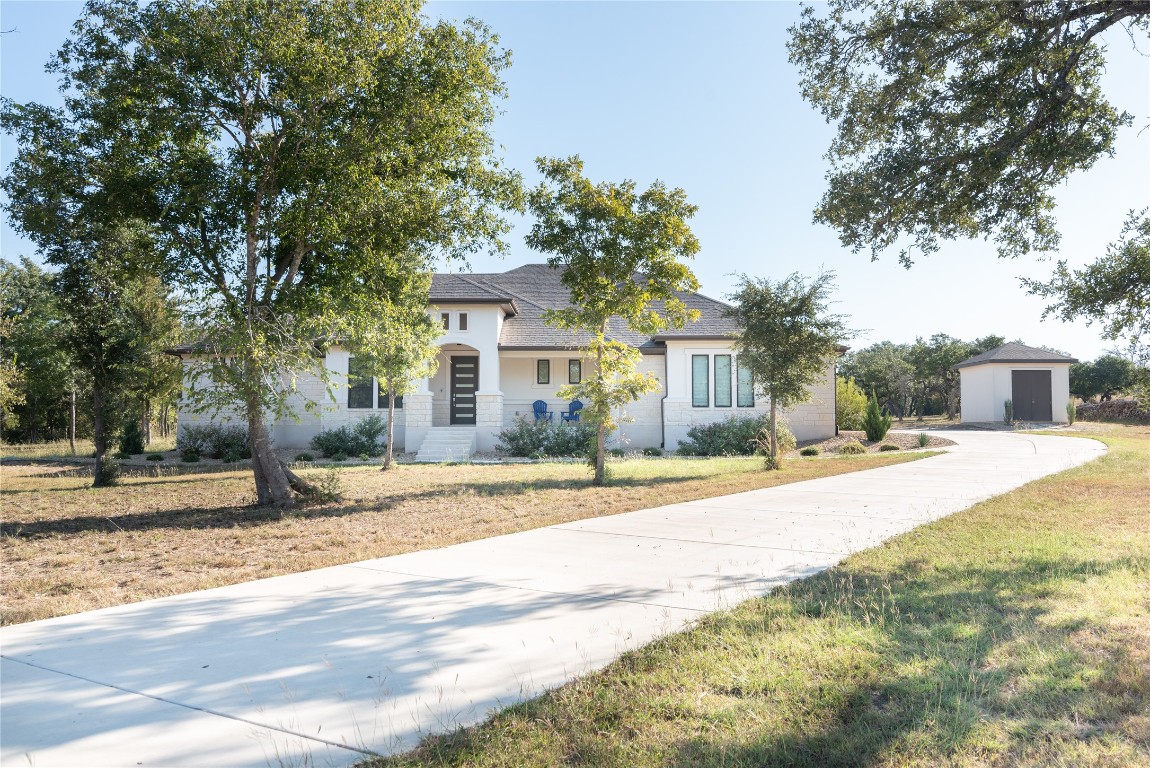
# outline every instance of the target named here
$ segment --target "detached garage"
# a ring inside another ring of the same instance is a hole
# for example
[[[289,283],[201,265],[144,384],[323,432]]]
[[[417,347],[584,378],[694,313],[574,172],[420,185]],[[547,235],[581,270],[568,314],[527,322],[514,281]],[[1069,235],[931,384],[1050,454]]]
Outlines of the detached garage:
[[[1077,359],[1014,342],[1008,343],[955,365],[960,373],[961,422],[1000,422],[1004,420],[1006,400],[1013,402],[1013,420],[1036,422],[1067,422],[1066,405],[1069,401],[1069,367]]]

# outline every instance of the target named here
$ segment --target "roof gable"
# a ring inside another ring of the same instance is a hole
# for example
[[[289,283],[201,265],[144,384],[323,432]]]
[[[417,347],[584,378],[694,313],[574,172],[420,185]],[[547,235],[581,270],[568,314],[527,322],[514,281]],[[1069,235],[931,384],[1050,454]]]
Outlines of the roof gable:
[[[997,363],[1064,363],[1068,364],[1078,362],[1077,359],[1039,348],[1029,346],[1015,342],[1010,342],[970,358],[955,365],[955,369],[982,364]]]

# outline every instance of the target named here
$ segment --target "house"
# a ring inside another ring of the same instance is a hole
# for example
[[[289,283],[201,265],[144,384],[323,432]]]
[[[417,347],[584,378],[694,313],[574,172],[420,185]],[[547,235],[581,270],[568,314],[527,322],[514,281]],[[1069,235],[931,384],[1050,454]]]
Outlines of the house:
[[[1005,420],[1005,402],[1011,400],[1014,420],[1040,422],[1068,422],[1065,406],[1069,401],[1069,369],[1076,359],[1047,350],[1011,342],[968,359],[954,366],[960,374],[961,422],[999,422]]]
[[[543,264],[528,264],[500,274],[436,274],[432,282],[429,311],[443,327],[436,375],[419,381],[415,391],[397,401],[396,446],[431,460],[493,450],[499,433],[520,418],[533,419],[533,402],[543,400],[557,422],[570,403],[557,397],[559,389],[588,375],[590,362],[579,355],[586,336],[550,327],[544,320],[544,311],[569,306],[569,291],[560,281],[562,271]],[[732,345],[736,325],[723,315],[727,304],[687,291],[678,296],[701,316],[697,322],[651,336],[613,328],[612,337],[636,347],[642,354],[640,370],[658,377],[660,389],[627,406],[615,443],[630,448],[661,447],[674,451],[692,425],[713,422],[737,415],[760,415],[769,411],[769,403],[752,390],[748,372],[740,369]],[[317,375],[300,375],[296,382],[295,408],[298,418],[285,418],[269,425],[277,447],[306,447],[317,432],[352,423],[371,414],[387,415],[387,399],[372,379],[357,375],[356,364],[347,349],[337,346],[327,349],[324,364],[335,387],[335,403]],[[825,375],[813,389],[809,401],[783,413],[799,440],[829,437],[835,433],[834,361],[828,361]],[[180,427],[229,417],[225,414],[199,414],[180,410]],[[323,406],[305,413],[303,405],[309,399]],[[185,367],[193,364],[191,353],[185,353]]]

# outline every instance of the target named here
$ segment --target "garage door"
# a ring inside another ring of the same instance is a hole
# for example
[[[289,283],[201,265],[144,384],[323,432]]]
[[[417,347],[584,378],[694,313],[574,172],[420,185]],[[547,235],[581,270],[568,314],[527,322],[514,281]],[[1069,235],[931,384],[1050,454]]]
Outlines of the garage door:
[[[1012,374],[1012,397],[1014,418],[1023,421],[1052,421],[1052,392],[1050,371],[1024,370],[1014,370]]]

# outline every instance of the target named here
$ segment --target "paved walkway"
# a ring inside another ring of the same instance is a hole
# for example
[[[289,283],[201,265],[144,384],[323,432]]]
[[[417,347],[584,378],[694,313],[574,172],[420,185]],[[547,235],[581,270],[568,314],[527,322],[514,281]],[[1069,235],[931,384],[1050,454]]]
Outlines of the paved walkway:
[[[607,664],[621,652],[682,627],[703,614],[836,564],[844,556],[1053,472],[1081,464],[1105,453],[1096,440],[953,431],[958,446],[945,455],[916,462],[751,492],[572,523],[464,544],[8,627],[0,631],[0,763],[6,766],[188,766],[349,765],[369,751],[384,752],[410,747],[422,733],[475,723],[492,710]]]

